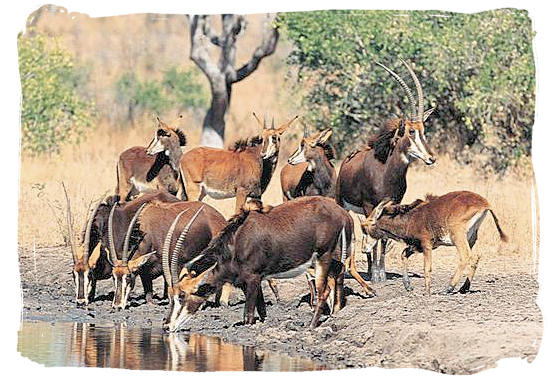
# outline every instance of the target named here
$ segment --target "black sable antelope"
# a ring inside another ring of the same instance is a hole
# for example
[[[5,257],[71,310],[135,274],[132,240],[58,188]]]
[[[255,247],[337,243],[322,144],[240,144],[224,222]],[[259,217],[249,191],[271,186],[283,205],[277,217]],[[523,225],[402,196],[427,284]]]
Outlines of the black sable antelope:
[[[177,156],[171,160],[168,152],[161,150],[149,150],[145,147],[137,146],[129,148],[121,153],[117,165],[117,186],[115,192],[125,202],[140,193],[153,191],[158,189],[167,191],[181,199],[186,200],[185,188],[183,182],[179,169],[179,164],[172,163],[181,157],[181,147],[185,146],[186,140],[184,133],[180,129],[168,127],[161,119],[157,117],[158,125],[157,134],[165,131],[174,135],[176,140],[177,146],[171,152]]]
[[[270,181],[277,162],[281,136],[298,116],[276,128],[272,120],[271,128],[267,127],[266,123],[254,115],[261,129],[261,134],[245,143],[238,143],[233,150],[229,150],[207,147],[196,147],[181,155],[178,138],[173,129],[166,125],[159,124],[155,137],[146,151],[151,154],[163,151],[170,159],[171,166],[180,166],[189,200],[201,200],[207,195],[215,199],[236,198],[235,212],[237,213],[248,197],[253,198],[260,198]]]
[[[362,226],[373,239],[389,238],[409,244],[402,254],[403,270],[403,282],[406,290],[412,290],[407,268],[407,261],[409,256],[416,252],[424,253],[424,270],[426,291],[430,294],[432,261],[432,250],[442,245],[447,246],[456,246],[458,255],[458,267],[448,286],[440,293],[445,294],[452,293],[467,266],[468,268],[467,278],[460,289],[461,294],[468,292],[481,255],[481,251],[473,252],[472,250],[477,240],[478,230],[489,212],[492,216],[496,227],[502,241],[506,242],[507,238],[500,226],[497,218],[486,199],[475,193],[464,191],[458,191],[439,196],[428,195],[425,200],[418,200],[409,205],[395,205],[389,200],[381,202],[371,213]]]
[[[72,248],[73,252],[75,287],[77,295],[77,304],[85,305],[94,299],[96,281],[112,278],[112,267],[108,260],[106,249],[108,245],[108,220],[110,212],[119,196],[110,196],[104,198],[95,205],[87,221],[82,237],[83,242],[80,251]],[[132,201],[120,203],[119,207],[115,213],[114,229],[122,234],[127,230],[129,223],[135,212],[142,204],[154,199],[159,201],[172,202],[179,202],[179,199],[165,191],[155,191],[143,194]],[[121,239],[115,238],[115,248],[122,249],[123,235]],[[118,212],[124,209],[126,216],[119,217]]]
[[[334,149],[328,142],[332,134],[332,129],[325,129],[310,137],[307,127],[304,127],[304,135],[296,151],[289,157],[288,162],[281,171],[280,178],[284,201],[303,196],[319,195],[334,198],[334,194],[337,175],[334,167],[331,161],[334,157]]]
[[[424,123],[434,109],[424,110],[424,100],[422,87],[416,75],[406,62],[402,61],[409,72],[415,84],[418,97],[418,107],[415,107],[416,101],[410,89],[400,76],[382,64],[377,63],[382,67],[400,84],[407,94],[411,108],[411,114],[409,118],[402,117],[388,120],[377,135],[370,140],[367,147],[351,154],[345,158],[341,166],[336,185],[336,201],[345,208],[362,215],[368,216],[374,207],[385,198],[390,198],[398,204],[402,199],[407,189],[406,177],[408,168],[412,160],[417,159],[422,160],[427,165],[435,164],[435,157],[426,142],[424,135]],[[372,260],[368,249],[369,265],[371,272],[371,280],[375,282],[386,279],[385,268],[385,249],[387,239],[380,239],[380,255],[378,260],[376,245],[373,250]]]
[[[163,274],[161,261],[163,242],[173,220],[178,214],[184,211],[191,214],[202,208],[196,221],[196,227],[190,235],[179,256],[183,263],[195,256],[208,245],[213,236],[217,234],[227,223],[221,214],[211,206],[198,202],[181,202],[169,203],[153,200],[139,206],[127,228],[125,233],[113,231],[112,223],[116,210],[116,205],[111,209],[109,220],[109,241],[110,261],[113,266],[112,274],[115,285],[115,295],[113,301],[113,308],[122,309],[126,307],[130,293],[133,289],[136,276],[140,275],[148,301],[152,300],[152,281]],[[129,215],[122,209],[117,218],[122,219],[128,219]],[[122,248],[116,247],[114,241],[110,240],[116,235]],[[134,235],[133,249],[130,249],[130,235]],[[124,243],[120,241],[124,235]],[[187,220],[185,213],[183,220]],[[138,227],[134,227],[138,222]]]
[[[92,227],[93,221],[103,200],[98,201],[91,211],[91,215],[87,219],[83,234],[82,243],[78,248],[75,244],[72,223],[72,215],[69,198],[67,194],[65,186],[63,185],[66,201],[67,222],[68,228],[69,242],[73,259],[73,277],[75,289],[76,302],[77,306],[84,306],[89,304],[95,297],[96,285],[97,280],[108,279],[111,275],[111,267],[107,261],[105,252],[102,249],[100,244],[96,243],[90,244],[92,237]]]
[[[352,243],[353,221],[349,215],[330,198],[315,196],[289,201],[271,209],[262,207],[260,201],[250,201],[241,212],[233,217],[224,229],[199,256],[186,265],[171,286],[172,300],[164,328],[172,332],[182,327],[201,306],[211,294],[219,290],[223,284],[229,283],[244,290],[246,298],[244,321],[248,324],[255,322],[254,313],[256,308],[261,319],[265,318],[266,310],[260,281],[269,278],[289,278],[298,276],[314,264],[317,296],[317,304],[310,326],[317,326],[321,310],[331,291],[330,286],[334,288],[334,311],[338,311],[343,304],[343,290],[344,266],[355,266]],[[363,286],[368,295],[373,295],[373,291],[361,280]],[[327,285],[329,278],[333,285]],[[172,270],[173,278],[176,271]]]

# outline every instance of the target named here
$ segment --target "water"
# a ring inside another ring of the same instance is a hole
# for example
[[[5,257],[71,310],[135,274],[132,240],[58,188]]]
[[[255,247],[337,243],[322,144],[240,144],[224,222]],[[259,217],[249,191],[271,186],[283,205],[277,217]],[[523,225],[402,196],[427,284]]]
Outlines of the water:
[[[98,325],[87,323],[65,323],[23,322],[19,331],[18,350],[23,356],[46,366],[68,366],[79,367],[84,366],[152,370],[213,371],[296,371],[321,370],[322,366],[306,359],[293,358],[277,353],[259,351],[252,347],[230,344],[224,342],[219,338],[195,334],[164,334],[161,329],[149,328],[128,328],[123,324]]]

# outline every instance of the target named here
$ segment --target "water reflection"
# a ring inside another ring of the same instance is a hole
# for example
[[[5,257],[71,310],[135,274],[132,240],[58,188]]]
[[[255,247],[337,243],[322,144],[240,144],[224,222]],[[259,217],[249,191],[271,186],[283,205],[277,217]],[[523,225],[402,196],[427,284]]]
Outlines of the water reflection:
[[[126,328],[126,324],[98,325],[84,323],[59,323],[23,322],[19,333],[18,350],[22,355],[47,366],[86,366],[150,370],[215,371],[239,371],[243,370],[264,371],[292,371],[319,370],[323,367],[305,359],[294,358],[274,353],[257,351],[256,348],[225,343],[221,339],[195,334],[165,334],[159,329]]]

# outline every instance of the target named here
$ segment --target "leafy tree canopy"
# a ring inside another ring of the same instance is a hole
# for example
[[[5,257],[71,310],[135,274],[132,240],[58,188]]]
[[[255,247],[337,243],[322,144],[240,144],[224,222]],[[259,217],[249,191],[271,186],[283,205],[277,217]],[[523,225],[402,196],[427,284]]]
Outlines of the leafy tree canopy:
[[[474,161],[484,168],[503,171],[522,156],[530,154],[535,101],[535,70],[532,46],[533,33],[530,20],[526,11],[504,9],[474,14],[464,14],[430,11],[327,11],[288,13],[280,15],[281,24],[294,47],[288,59],[291,66],[297,68],[297,80],[303,93],[303,106],[308,112],[308,120],[318,128],[330,126],[335,129],[335,140],[339,152],[349,152],[375,131],[374,125],[395,113],[408,112],[407,98],[397,83],[374,62],[381,62],[400,74],[414,88],[406,69],[399,62],[399,57],[411,63],[424,87],[426,106],[436,106],[436,111],[425,124],[430,144],[442,151],[453,152],[458,159],[467,163]]]

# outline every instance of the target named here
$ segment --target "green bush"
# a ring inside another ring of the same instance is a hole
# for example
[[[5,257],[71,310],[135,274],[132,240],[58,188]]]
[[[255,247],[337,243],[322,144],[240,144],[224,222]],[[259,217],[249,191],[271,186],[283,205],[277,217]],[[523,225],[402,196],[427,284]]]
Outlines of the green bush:
[[[297,80],[300,88],[304,88],[303,105],[308,112],[308,120],[318,128],[330,126],[334,128],[338,151],[345,153],[355,148],[357,143],[376,131],[374,126],[394,113],[409,112],[407,100],[398,84],[374,62],[382,62],[400,74],[414,88],[406,70],[399,62],[399,58],[411,62],[424,87],[426,107],[437,106],[436,111],[426,123],[429,143],[440,151],[452,152],[461,161],[467,163],[474,161],[484,168],[504,171],[520,157],[530,155],[535,99],[535,69],[531,43],[533,36],[531,22],[526,11],[504,9],[474,14],[464,14],[429,11],[327,11],[281,14],[280,23],[294,47],[288,59],[290,65],[298,68]]]
[[[159,114],[169,109],[176,109],[179,111],[186,109],[195,109],[204,108],[207,102],[207,95],[203,87],[197,80],[197,74],[194,69],[182,71],[175,68],[171,68],[165,71],[162,80],[141,81],[134,73],[124,73],[115,84],[116,96],[118,102],[126,106],[127,110],[126,116],[127,120],[133,123],[136,118],[141,116],[147,112]]]
[[[82,88],[85,77],[83,70],[75,65],[74,60],[70,53],[63,48],[58,40],[53,40],[41,34],[30,36],[19,34],[18,39],[19,67],[20,72],[22,95],[21,120],[22,130],[22,149],[34,155],[56,152],[62,143],[70,141],[78,141],[83,132],[91,126],[94,113],[94,103],[79,92],[78,88]]]

